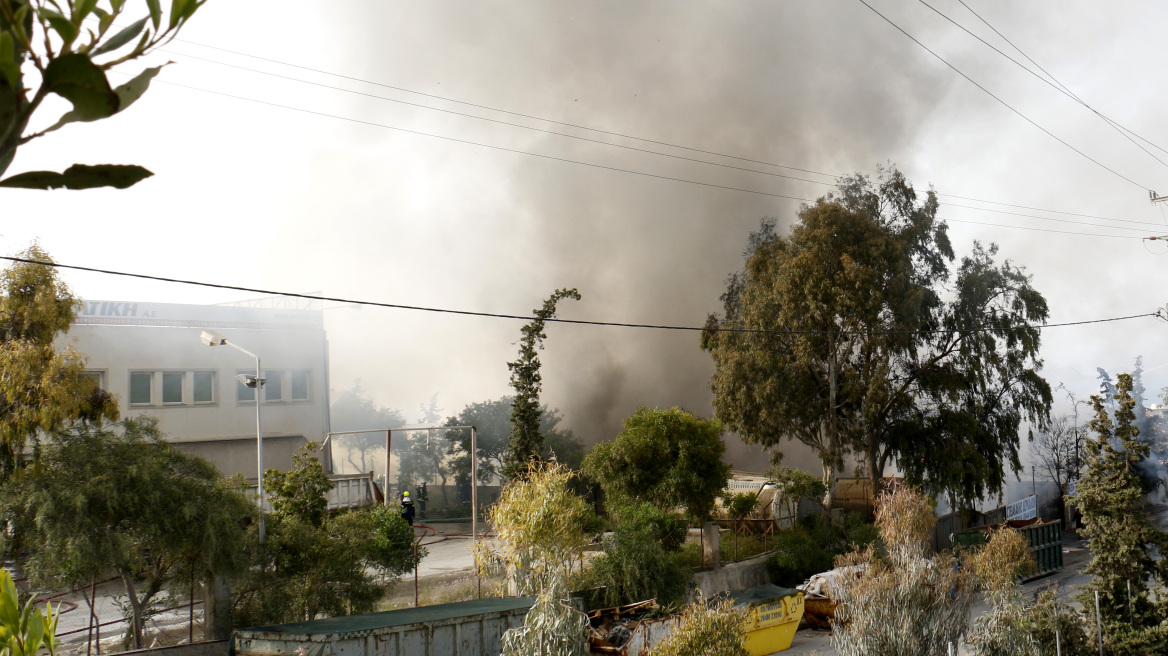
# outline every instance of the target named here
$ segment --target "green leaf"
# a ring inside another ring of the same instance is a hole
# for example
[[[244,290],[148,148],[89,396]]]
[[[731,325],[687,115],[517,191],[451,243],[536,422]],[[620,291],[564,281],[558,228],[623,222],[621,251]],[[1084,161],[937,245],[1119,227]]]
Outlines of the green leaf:
[[[148,170],[137,165],[85,165],[75,164],[61,173],[45,171],[36,171],[19,174],[0,181],[0,187],[35,189],[49,189],[64,188],[76,190],[111,186],[120,189],[125,189],[154,174]]]
[[[70,121],[90,121],[107,117],[117,112],[120,105],[119,97],[110,87],[104,72],[91,61],[86,55],[75,53],[56,58],[47,66],[42,83],[49,91],[67,99],[73,104],[74,110],[65,116],[71,116]]]
[[[121,85],[114,90],[118,96],[120,104],[118,111],[122,111],[139,99],[144,92],[149,88],[150,82],[160,71],[165,66],[172,62],[167,63],[156,67],[146,69],[125,84]]]
[[[169,23],[170,28],[175,28],[181,21],[184,17],[189,5],[193,4],[193,0],[172,0]]]
[[[14,33],[21,31],[26,35],[31,35],[32,31],[32,16],[27,0],[17,0],[13,3],[14,9],[13,16],[14,20],[10,22],[1,12],[0,15],[0,29],[10,30]],[[17,39],[17,47],[23,53],[23,48]]]
[[[76,39],[78,32],[77,27],[66,17],[60,13],[46,8],[39,8],[37,12],[43,20],[46,20],[54,30],[66,44],[70,44]]]
[[[0,31],[0,74],[2,74],[10,87],[15,89],[19,87],[21,77],[19,61],[15,53],[15,44],[12,35],[7,31]]]
[[[14,582],[10,574],[6,569],[0,568],[0,625],[7,627],[15,627],[19,621],[18,598]]]
[[[152,23],[156,32],[159,29],[161,17],[161,10],[159,0],[146,0],[149,10]]]
[[[146,25],[147,17],[143,18],[121,30],[106,42],[92,52],[92,56],[96,56],[110,52],[119,48],[136,38]]]
[[[51,603],[46,603],[46,623],[43,641],[45,648],[49,650],[51,656],[55,656],[57,649],[59,645],[59,641],[56,636],[58,623],[60,618],[60,605],[58,605],[56,613],[53,612],[53,608]]]
[[[98,0],[82,0],[74,11],[72,17],[75,23],[79,24],[88,17],[89,14],[94,12]]]
[[[29,613],[28,615],[29,619],[25,643],[25,651],[30,656],[35,655],[41,646],[44,635],[44,628],[43,617],[40,611],[32,605],[32,600],[30,600],[28,606]]]

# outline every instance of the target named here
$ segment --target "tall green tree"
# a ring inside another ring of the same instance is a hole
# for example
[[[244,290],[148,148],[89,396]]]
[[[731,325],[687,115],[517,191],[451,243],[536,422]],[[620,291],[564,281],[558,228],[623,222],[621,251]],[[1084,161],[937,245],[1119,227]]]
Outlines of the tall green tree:
[[[1091,583],[1085,587],[1080,597],[1083,608],[1094,609],[1094,593],[1099,592],[1102,618],[1107,636],[1150,630],[1160,633],[1161,648],[1168,648],[1168,630],[1155,629],[1168,611],[1164,588],[1160,587],[1158,607],[1151,599],[1148,580],[1158,580],[1160,586],[1168,583],[1168,563],[1153,557],[1153,550],[1168,551],[1168,535],[1151,524],[1142,488],[1139,465],[1149,454],[1149,447],[1139,439],[1134,410],[1136,402],[1132,396],[1133,380],[1130,374],[1118,374],[1114,390],[1115,419],[1109,415],[1107,400],[1097,395],[1090,398],[1096,414],[1089,427],[1097,436],[1086,443],[1086,470],[1078,482],[1075,503],[1082,513],[1083,529],[1092,557],[1084,571],[1092,576]]]
[[[33,455],[39,448],[38,434],[51,434],[75,422],[117,420],[118,411],[115,399],[99,388],[95,380],[85,375],[85,358],[68,346],[56,347],[54,342],[66,333],[73,320],[79,302],[52,266],[20,262],[0,272],[0,374],[0,481],[6,480],[23,466],[29,440],[33,441]],[[53,262],[48,254],[35,243],[18,257],[39,262]]]
[[[642,407],[624,421],[622,431],[614,440],[597,444],[584,459],[583,470],[588,477],[598,482],[606,494],[615,498],[650,503],[663,510],[681,509],[698,521],[708,517],[719,494],[723,492],[730,477],[730,468],[721,459],[726,447],[721,437],[721,424],[716,420],[704,420],[678,408],[663,409]]]
[[[478,475],[481,481],[490,481],[501,474],[510,439],[511,427],[510,418],[515,397],[508,395],[496,399],[468,404],[456,415],[447,419],[446,426],[475,426],[478,455]],[[561,428],[562,418],[558,410],[544,405],[539,406],[539,432],[544,442],[540,455],[541,459],[547,459],[554,455],[557,460],[571,469],[579,469],[583,457],[584,447],[569,428]],[[445,435],[449,441],[449,468],[459,487],[470,487],[470,431],[465,429],[447,430]]]
[[[535,318],[523,327],[518,359],[507,364],[511,374],[511,386],[516,391],[512,401],[511,426],[508,449],[504,459],[503,475],[511,480],[527,476],[529,459],[541,457],[544,438],[540,431],[541,411],[539,397],[542,387],[539,353],[547,336],[544,331],[547,320],[555,317],[558,303],[565,298],[579,301],[581,297],[576,288],[568,289],[558,289],[544,302],[542,307],[533,311]]]
[[[802,209],[790,235],[779,235],[770,219],[749,239],[744,270],[729,277],[722,316],[710,315],[701,345],[712,354],[716,368],[711,384],[717,416],[749,442],[775,448],[785,440],[803,441],[818,452],[828,486],[847,452],[858,454],[878,488],[888,464],[895,463],[909,478],[932,491],[946,491],[959,502],[975,499],[1003,485],[1006,470],[1020,471],[1018,429],[1023,420],[1043,425],[1052,400],[1049,386],[1038,374],[1039,325],[1047,319],[1047,305],[1023,270],[1009,262],[995,263],[996,246],[975,245],[953,273],[949,266],[955,257],[944,223],[936,218],[938,203],[931,189],[923,199],[898,170],[882,170],[876,181],[860,175],[840,180],[839,190]]]
[[[164,12],[160,0],[149,0],[136,12],[141,18],[119,28],[117,23],[128,19],[126,0],[97,0],[61,2],[54,0],[0,0],[0,177],[6,172],[20,147],[72,123],[101,120],[123,111],[143,95],[162,66],[145,69],[121,86],[111,87],[106,72],[143,56],[172,40],[206,0],[171,0],[169,11]],[[0,187],[82,189],[107,186],[126,188],[153,174],[141,166],[104,164],[95,166],[74,164],[61,173],[45,171],[26,172],[0,180]],[[48,128],[33,132],[28,130],[29,122],[51,94],[68,101],[73,107]],[[37,81],[36,89],[28,87],[30,72]]]
[[[246,567],[246,555],[242,547],[245,523],[253,514],[254,505],[207,461],[181,451],[164,441],[153,418],[141,417],[106,426],[86,425],[59,433],[46,444],[37,467],[21,478],[10,480],[0,494],[0,518],[11,526],[17,542],[30,553],[26,566],[30,577],[40,585],[72,587],[88,584],[113,572],[124,584],[128,605],[126,645],[135,648],[143,648],[143,631],[156,599],[175,580],[185,588],[192,577],[207,581],[212,574],[231,575]]]

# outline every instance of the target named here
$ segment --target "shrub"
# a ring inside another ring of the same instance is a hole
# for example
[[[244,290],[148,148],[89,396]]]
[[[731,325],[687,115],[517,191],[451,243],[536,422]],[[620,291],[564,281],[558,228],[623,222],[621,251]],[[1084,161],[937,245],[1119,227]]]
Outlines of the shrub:
[[[844,517],[843,534],[848,549],[861,549],[876,542],[879,538],[879,530],[873,523],[867,522],[862,514],[855,512],[848,512]]]
[[[1039,593],[1035,603],[1027,608],[1023,617],[1024,627],[1032,635],[1039,645],[1042,654],[1054,654],[1061,650],[1062,656],[1094,656],[1097,652],[1090,639],[1082,616],[1072,607],[1059,601],[1055,589],[1049,589]]]
[[[1027,540],[1011,527],[993,531],[988,542],[967,558],[966,563],[978,580],[991,606],[990,612],[977,618],[968,640],[978,656],[1040,656],[1040,646],[1031,633],[1025,617],[1019,578],[1033,568],[1033,561],[1029,553]]]
[[[777,535],[775,542],[775,552],[767,562],[767,570],[772,582],[777,585],[791,587],[802,583],[812,575],[831,569],[833,563],[834,553],[824,550],[811,534],[800,527]]]
[[[684,598],[691,572],[679,550],[684,542],[686,526],[673,516],[647,503],[626,502],[614,505],[613,513],[616,523],[615,532],[605,540],[605,553],[594,561],[574,582],[591,608],[616,606],[654,598],[666,606],[678,603]]]
[[[689,605],[681,615],[677,627],[655,648],[650,651],[650,656],[748,656],[744,647],[745,629],[742,614],[734,609],[728,601],[708,605],[700,597],[697,602]]]
[[[580,590],[589,608],[611,607],[654,598],[663,606],[676,605],[684,599],[691,573],[680,554],[666,552],[660,544],[642,535],[627,535],[609,538],[604,555],[594,560],[584,573],[576,579],[574,587]]]
[[[1168,654],[1168,625],[1162,624],[1144,628],[1136,628],[1124,624],[1116,623],[1109,628],[1105,625],[1105,635],[1104,639],[1105,653],[1111,656],[1145,656],[1155,654]]]
[[[840,656],[930,656],[946,653],[949,642],[957,644],[968,628],[970,604],[973,592],[972,577],[950,554],[928,556],[933,510],[929,498],[904,487],[897,487],[879,496],[877,510],[877,523],[887,556],[881,557],[873,546],[838,559],[839,566],[851,568],[848,575],[837,578],[833,590],[836,606],[831,643]]]
[[[588,504],[568,488],[574,474],[558,463],[536,463],[532,461],[526,476],[514,479],[504,488],[498,500],[487,513],[496,536],[494,542],[477,542],[475,557],[480,573],[506,572],[519,594],[536,596],[536,600],[521,626],[510,629],[503,636],[503,655],[508,656],[584,656],[588,650],[586,639],[588,617],[572,607],[566,583],[573,564],[579,562],[584,548],[589,543],[588,527],[593,524],[594,516]]]

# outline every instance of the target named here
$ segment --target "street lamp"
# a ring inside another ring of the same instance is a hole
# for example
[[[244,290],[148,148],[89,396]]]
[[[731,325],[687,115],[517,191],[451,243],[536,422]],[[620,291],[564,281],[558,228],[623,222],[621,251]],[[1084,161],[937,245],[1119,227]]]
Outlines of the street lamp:
[[[208,346],[228,345],[256,360],[256,373],[254,377],[242,375],[236,377],[247,387],[255,389],[256,413],[257,467],[257,496],[259,507],[259,539],[262,543],[265,539],[265,525],[263,511],[264,490],[263,485],[263,441],[261,423],[261,408],[262,396],[260,392],[265,381],[261,376],[261,361],[259,356],[246,350],[211,331],[203,331],[200,336],[201,341]]]

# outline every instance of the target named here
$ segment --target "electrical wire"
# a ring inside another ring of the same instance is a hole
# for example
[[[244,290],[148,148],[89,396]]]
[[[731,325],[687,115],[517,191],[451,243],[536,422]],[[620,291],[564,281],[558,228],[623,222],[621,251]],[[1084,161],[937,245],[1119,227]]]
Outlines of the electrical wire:
[[[573,139],[645,153],[736,170],[834,187],[834,183],[750,168],[737,166],[620,144],[514,123],[387,97],[283,75],[187,54],[160,49],[169,54],[285,80],[302,83],[318,87],[410,106],[538,132]],[[1045,220],[1100,227],[1110,227],[1076,221],[1029,215],[999,210],[948,203],[944,205]],[[1104,220],[1149,225],[1157,225],[1150,222],[1136,221],[1098,217]]]
[[[165,80],[155,80],[162,84],[280,108],[303,113],[398,131],[518,154],[630,174],[695,185],[811,203],[814,199],[717,184],[626,169],[554,156],[424,132],[287,105]],[[996,227],[1048,232],[1073,235],[1118,238],[1136,238],[1123,235],[1111,235],[1042,229],[1016,225],[979,222],[959,219],[945,219],[953,222]],[[1131,228],[1086,223],[1062,219],[1032,216],[1031,218],[1113,229],[1135,230]],[[971,209],[1008,214],[1017,214],[997,210],[969,207]]]
[[[1072,93],[1061,83],[1056,84],[1038,74],[967,28],[924,0],[917,0],[923,5],[949,22],[1036,78],[1090,111],[1100,118],[1110,127],[1123,137],[1162,165],[1168,168],[1168,164],[1131,137],[1114,121],[1089,105],[1076,95]],[[991,29],[1025,57],[1033,63],[1032,59],[1025,55],[1020,49],[1007,39],[983,18],[962,2],[963,6],[976,16]],[[1053,80],[1055,78],[1039,66],[1042,71]]]
[[[1142,228],[1130,228],[1123,226],[1108,225],[1093,223],[1050,217],[1045,217],[1029,214],[988,209],[965,205],[949,203],[945,203],[944,206],[968,209],[979,211],[996,213],[1047,221],[1063,222],[1072,224],[1116,229],[1123,230],[1131,230],[1142,231]],[[1160,223],[1154,222],[1110,219],[1104,219],[1102,220],[1120,221],[1137,225],[1154,226],[1159,228]]]
[[[9,256],[0,256],[0,260],[71,270],[148,280],[276,296],[342,303],[346,304],[469,316],[519,320],[527,321],[535,317],[527,315],[506,314],[398,304],[263,289],[127,272]],[[739,333],[835,335],[842,334],[872,335],[901,334],[972,333],[991,331],[991,327],[960,330],[838,331],[731,328],[714,328],[657,324],[646,324],[554,318],[547,318],[545,322],[580,325],[699,332],[705,331]],[[1041,329],[1123,321],[1139,318],[1160,317],[1160,309],[1155,312],[1108,318],[1038,325],[1032,328]]]
[[[937,195],[941,197],[953,198],[975,202],[994,204],[1010,207],[1061,214],[1070,216],[1074,216],[1119,222],[1142,223],[1140,222],[1122,219],[1117,219],[1108,217],[1057,210],[1053,210],[1022,205],[1005,203],[975,198],[942,193],[938,192]],[[985,211],[998,212],[998,210],[987,210]],[[948,203],[941,203],[945,205],[951,205]]]
[[[624,138],[636,140],[683,150],[733,159],[746,162],[831,177],[838,177],[833,174],[795,167],[681,145],[567,122],[550,119],[419,91],[292,63],[192,41],[176,38],[174,41],[277,64],[310,72],[363,83],[463,105],[564,126]]]
[[[158,50],[169,54],[276,78],[310,85],[351,94],[478,120],[602,145],[730,169],[829,186],[835,186],[834,182],[823,181],[716,162],[621,144],[515,123],[388,97],[325,84],[214,60],[184,53],[177,53],[163,49]]]
[[[293,106],[164,80],[154,80],[164,84],[279,108],[322,117],[330,118],[422,136],[550,160],[641,176],[708,187],[766,196],[806,202],[815,202],[811,199],[782,194],[704,182],[644,172],[548,155],[415,130]]]
[[[949,222],[1016,229],[1073,235],[1125,239],[1141,239],[1131,235],[1116,235],[1093,233],[1087,233],[1016,225],[981,222],[960,219],[944,218],[943,220]],[[1111,226],[1102,226],[1105,227],[1113,227]]]
[[[220,61],[189,54],[160,49],[160,51],[181,57],[258,74],[319,87],[386,101],[493,123],[510,126],[552,135],[619,148],[687,161],[736,170],[828,186],[835,186],[835,182],[822,181],[732,165],[696,158],[692,158],[654,150],[640,148],[546,129],[464,113],[432,106],[344,88],[311,81]],[[1009,206],[1048,212],[1093,218],[1101,220],[1139,224],[1149,224],[1145,222],[1119,219],[1022,206],[938,193],[939,196],[971,200],[979,202]],[[1043,220],[1059,220],[1018,214],[1011,212],[986,208],[975,208],[949,203],[941,204],[1009,215],[1026,216]],[[390,86],[337,74],[327,73],[341,78],[356,80],[369,84],[377,85],[427,96],[431,95]],[[765,165],[803,171],[813,171],[764,162],[757,162]],[[274,62],[297,68],[307,68],[261,57],[255,57],[261,60]],[[654,143],[663,143],[628,135],[619,135],[627,138]],[[718,156],[739,159],[734,156],[716,153],[709,151],[698,151],[713,154]],[[819,175],[831,176],[837,179],[844,176],[819,172],[812,172]],[[215,47],[192,43],[192,45],[216,49]],[[453,102],[462,102],[438,96],[432,96]],[[493,108],[487,108],[497,112],[513,113]],[[673,147],[694,150],[672,144],[664,144]],[[558,122],[532,116],[537,119],[554,123]],[[225,51],[244,56],[252,56],[227,50]],[[1081,224],[1081,222],[1068,221],[1066,223]],[[305,70],[317,72],[323,72],[309,68]],[[467,103],[477,107],[487,107]],[[1088,234],[1086,233],[1067,233],[1071,234]],[[591,127],[582,129],[593,130]],[[1001,225],[999,224],[984,224],[988,225]],[[529,115],[517,114],[521,116]],[[193,89],[197,87],[188,87]]]
[[[1090,106],[1054,76],[998,30],[963,0],[958,0],[958,2],[1021,55],[1046,75],[1071,97],[1100,116],[1109,123],[1145,142],[1149,145],[1167,154],[1168,150],[1151,141],[1099,112]]]
[[[673,148],[747,162],[830,177],[836,179],[843,176],[838,174],[828,173],[696,148],[619,132],[606,130],[527,114],[424,92],[292,63],[284,61],[179,38],[175,38],[174,41],[301,70],[395,90],[463,105],[588,131],[666,146]],[[1040,211],[1116,221],[1125,221],[1121,219],[1114,219],[1057,210],[1044,209],[941,193],[937,193],[940,196]],[[212,63],[216,63],[264,74],[268,73],[187,54],[181,55]],[[314,84],[297,78],[272,74],[277,77]],[[433,109],[437,111],[448,111],[423,105],[417,104],[415,106]],[[548,130],[549,134],[570,136]],[[833,185],[833,182],[817,182],[817,184]],[[597,142],[620,147],[620,145],[599,141]],[[760,173],[766,173],[752,169],[740,169]],[[462,115],[471,117],[492,120],[467,114]],[[714,165],[718,164],[701,160],[694,160]],[[810,182],[814,181],[798,178],[792,178]],[[386,98],[395,102],[410,103]],[[985,208],[984,211],[996,211]]]
[[[1135,186],[1148,191],[1152,191],[1151,187],[1141,184],[1111,168],[1087,154],[1051,132],[993,93],[908,32],[899,25],[880,12],[865,0],[856,0],[874,13],[955,72],[1021,118],[1071,150],[1105,170]]]

